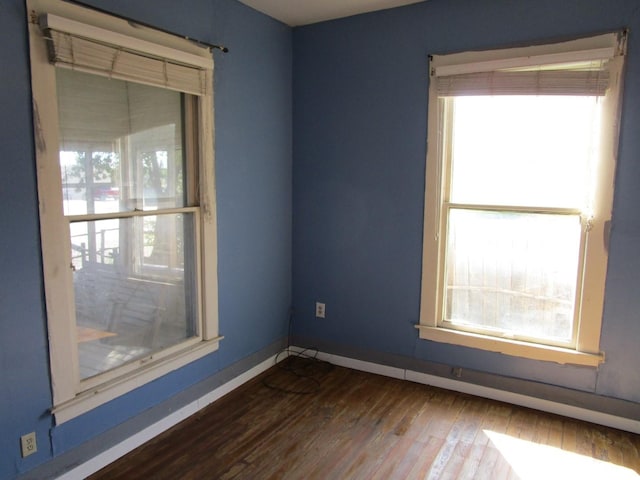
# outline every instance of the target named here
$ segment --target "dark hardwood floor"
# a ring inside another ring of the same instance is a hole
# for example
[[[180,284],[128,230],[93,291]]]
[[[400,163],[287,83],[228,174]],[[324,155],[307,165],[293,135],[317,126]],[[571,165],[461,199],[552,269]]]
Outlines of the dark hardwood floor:
[[[329,365],[290,358],[288,364],[297,374],[275,367],[97,473],[91,479],[399,479],[556,479],[590,478],[609,479],[640,478],[640,439],[638,435],[498,402],[436,388]],[[286,393],[283,389],[307,393]]]

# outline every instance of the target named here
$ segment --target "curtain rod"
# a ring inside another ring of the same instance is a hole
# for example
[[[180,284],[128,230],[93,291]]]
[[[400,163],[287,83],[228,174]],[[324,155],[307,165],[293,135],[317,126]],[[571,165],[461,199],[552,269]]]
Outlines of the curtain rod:
[[[127,22],[133,27],[140,26],[156,30],[177,37],[187,40],[197,45],[209,48],[210,50],[217,49],[225,53],[229,52],[228,48],[222,45],[208,43],[197,39],[182,35],[175,32],[152,25],[129,17],[113,13],[100,8],[88,5],[78,0],[63,0],[64,2],[73,4],[104,14],[118,18]]]

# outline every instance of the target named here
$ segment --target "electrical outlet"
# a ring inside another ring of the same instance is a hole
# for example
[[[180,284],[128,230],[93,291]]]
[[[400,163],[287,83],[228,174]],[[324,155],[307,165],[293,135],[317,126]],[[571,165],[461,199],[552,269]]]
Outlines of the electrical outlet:
[[[316,318],[325,318],[325,303],[317,302],[316,303],[316,312],[315,314]]]
[[[31,432],[22,436],[21,437],[21,443],[22,457],[26,457],[32,454],[37,452],[36,434],[35,432]]]

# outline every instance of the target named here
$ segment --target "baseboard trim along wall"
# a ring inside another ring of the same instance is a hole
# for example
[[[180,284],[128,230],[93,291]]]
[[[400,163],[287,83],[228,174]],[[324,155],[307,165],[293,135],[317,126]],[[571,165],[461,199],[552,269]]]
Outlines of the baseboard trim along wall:
[[[19,480],[38,480],[43,479],[76,480],[83,479],[111,463],[227,394],[271,367],[287,356],[282,354],[287,345],[287,338],[283,337],[264,348],[215,373],[211,376],[115,427],[19,476]]]
[[[58,477],[58,480],[76,480],[84,478],[96,472],[162,433],[182,421],[206,407],[228,393],[275,365],[276,359],[275,354],[254,367],[194,401],[135,434],[123,441]],[[287,357],[282,354],[278,361]]]
[[[353,369],[428,385],[521,406],[614,428],[640,434],[640,421],[611,414],[521,394],[444,377],[380,364],[322,352],[318,352],[317,358],[332,364]],[[305,349],[296,346],[295,351],[304,351]]]
[[[257,376],[288,356],[288,352],[309,352],[305,348],[293,346],[283,352],[281,341],[276,343],[215,375],[216,379],[203,382],[192,392],[183,392],[191,398],[187,403],[181,398],[170,400],[164,403],[182,402],[182,406],[177,409],[170,405],[161,406],[165,414],[151,422],[147,419],[133,419],[130,426],[115,432],[108,432],[68,453],[62,455],[22,476],[21,480],[41,478],[56,478],[60,480],[75,480],[85,478],[118,459]],[[640,434],[640,421],[608,413],[549,400],[436,375],[335,354],[318,351],[317,358],[338,366],[428,385],[500,401],[611,427]],[[112,444],[108,448],[100,450],[95,445]],[[109,435],[119,437],[115,442],[108,439]],[[270,355],[264,360],[266,352]],[[247,369],[246,365],[254,365]]]

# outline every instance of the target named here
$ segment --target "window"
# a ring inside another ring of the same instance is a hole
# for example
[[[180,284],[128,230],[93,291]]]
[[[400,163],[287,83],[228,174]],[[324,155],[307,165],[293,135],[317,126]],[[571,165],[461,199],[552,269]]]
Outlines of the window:
[[[626,34],[609,34],[564,43],[512,49],[433,56],[430,60],[429,116],[420,332],[421,338],[505,353],[529,358],[595,366],[604,360],[599,341],[607,258],[607,238],[612,206],[620,84]]]
[[[29,0],[30,37],[42,244],[55,417],[58,424],[218,349],[215,197],[213,183],[213,114],[212,93],[213,61],[210,50],[187,40],[71,4],[54,0]]]

